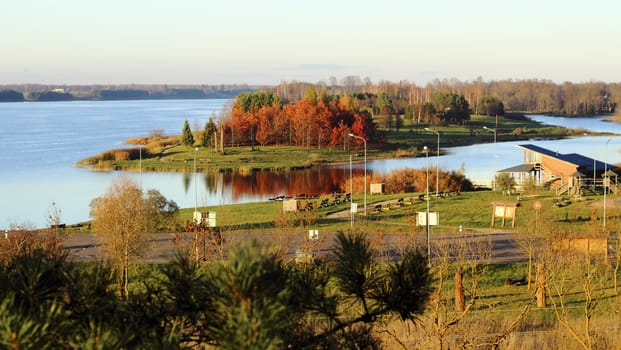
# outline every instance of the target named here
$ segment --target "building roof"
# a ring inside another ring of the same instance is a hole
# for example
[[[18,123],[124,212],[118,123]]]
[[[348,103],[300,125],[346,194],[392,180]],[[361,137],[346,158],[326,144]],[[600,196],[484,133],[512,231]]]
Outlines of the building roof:
[[[525,163],[519,165],[500,170],[498,170],[498,172],[515,173],[530,173],[530,172],[535,170],[533,164]]]
[[[589,172],[597,171],[598,172],[603,172],[606,168],[615,170],[616,166],[602,162],[592,158],[575,153],[567,154],[563,154],[553,151],[531,144],[516,145],[520,148],[548,156],[570,164],[574,165],[584,171]]]

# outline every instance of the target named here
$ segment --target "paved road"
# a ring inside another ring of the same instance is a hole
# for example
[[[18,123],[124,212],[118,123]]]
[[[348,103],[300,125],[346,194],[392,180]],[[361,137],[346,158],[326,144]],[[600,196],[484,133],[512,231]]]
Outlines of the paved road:
[[[462,234],[450,233],[432,233],[431,239],[432,255],[435,259],[441,254],[466,257],[481,256],[490,253],[491,246],[491,262],[496,263],[526,262],[526,258],[516,241],[517,233],[503,230],[482,232],[468,231]],[[291,234],[246,233],[233,235],[224,235],[226,249],[244,240],[255,239],[260,242],[267,242],[281,246],[294,258],[300,247],[308,247],[321,259],[328,259],[334,247],[334,234],[320,235],[319,240],[308,242],[304,233]],[[146,260],[150,262],[166,262],[173,258],[177,249],[191,246],[193,236],[190,232],[177,235],[169,233],[158,233],[151,236]],[[398,260],[403,247],[414,244],[425,252],[427,248],[426,234],[419,234],[413,237],[406,234],[388,234],[374,240],[378,247],[382,247],[382,251],[387,260]],[[66,239],[64,246],[72,258],[78,261],[91,261],[100,259],[100,250],[93,234],[73,234]],[[207,253],[210,248],[207,244],[204,248]]]

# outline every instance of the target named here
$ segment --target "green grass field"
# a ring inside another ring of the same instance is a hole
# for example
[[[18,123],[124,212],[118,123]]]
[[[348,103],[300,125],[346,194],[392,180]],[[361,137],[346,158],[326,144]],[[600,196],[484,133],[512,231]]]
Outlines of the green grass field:
[[[553,203],[561,199],[551,191],[535,191],[522,193],[521,200],[518,201],[517,195],[508,196],[496,191],[474,191],[441,198],[432,198],[429,204],[430,210],[439,212],[440,225],[432,230],[455,232],[460,225],[464,228],[481,229],[491,229],[492,202],[517,203],[515,230],[523,229],[533,222],[535,218],[554,225],[557,231],[572,234],[589,231],[599,224],[603,213],[603,195],[586,196],[576,200],[569,199],[560,207]],[[406,194],[367,195],[367,215],[366,219],[359,213],[356,219],[357,225],[370,228],[392,224],[391,228],[398,232],[406,230],[416,212],[426,211],[426,202],[419,199],[420,193],[404,193]],[[199,208],[199,211],[213,211],[217,213],[218,226],[249,229],[273,229],[276,221],[282,217],[282,201],[266,201],[266,202],[213,206],[206,208]],[[316,226],[332,231],[346,229],[349,224],[347,220],[331,218],[330,213],[349,209],[349,203],[343,203],[337,206],[316,209],[307,214]],[[619,211],[613,196],[608,196],[607,220],[611,222],[619,221]],[[191,219],[194,208],[181,209],[179,220],[181,224]],[[363,201],[362,195],[353,195],[353,201],[358,203],[360,212],[362,211]],[[391,202],[379,212],[375,210],[376,203]],[[404,197],[406,205],[398,206],[396,200]],[[534,202],[539,202],[542,206],[538,212],[534,209]],[[507,220],[504,227],[511,230],[511,220]],[[501,221],[498,217],[495,221],[495,227],[500,227]],[[320,203],[321,198],[309,201]]]

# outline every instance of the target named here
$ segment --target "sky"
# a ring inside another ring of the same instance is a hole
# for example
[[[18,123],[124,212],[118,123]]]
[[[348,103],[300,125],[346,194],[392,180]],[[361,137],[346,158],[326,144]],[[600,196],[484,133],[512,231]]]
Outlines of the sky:
[[[407,81],[422,85],[434,79],[456,78],[462,80],[544,79],[559,83],[570,81],[575,83],[592,81],[621,82],[621,1],[613,0],[425,0],[314,0],[310,1],[278,0],[16,0],[0,2],[0,84],[40,83],[45,84],[230,84],[275,85],[282,81],[328,82],[331,77],[359,76],[374,81]]]

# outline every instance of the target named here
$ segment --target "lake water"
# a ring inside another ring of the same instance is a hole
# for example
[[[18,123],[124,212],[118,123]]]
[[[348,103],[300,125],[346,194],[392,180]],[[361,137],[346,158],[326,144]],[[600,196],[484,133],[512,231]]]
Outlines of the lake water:
[[[209,118],[220,113],[227,100],[157,100],[153,101],[93,101],[0,103],[0,230],[15,225],[28,224],[38,227],[46,227],[48,214],[53,210],[52,203],[62,210],[61,217],[63,222],[72,223],[89,220],[89,204],[92,199],[102,195],[118,173],[94,172],[74,166],[75,162],[108,149],[123,146],[123,141],[133,136],[148,135],[153,129],[161,129],[167,134],[179,134],[186,118],[192,126],[197,125],[202,129]],[[236,203],[266,200],[275,195],[305,193],[325,193],[337,190],[341,181],[349,176],[349,164],[329,167],[319,167],[309,170],[283,173],[231,174],[197,174],[195,184],[193,174],[167,173],[129,173],[147,189],[154,188],[183,207]],[[490,180],[493,175],[494,152],[497,170],[521,163],[523,154],[515,145],[528,142],[498,142],[494,149],[493,143],[452,148],[447,155],[437,158],[431,153],[428,158],[370,161],[367,166],[369,172],[385,173],[395,169],[416,168],[439,165],[444,170],[465,169],[466,176],[473,180]],[[606,147],[606,137],[586,137],[557,141],[532,141],[538,145],[564,153],[576,152],[611,163],[621,162],[621,140],[613,137]],[[538,121],[559,125],[581,122],[580,127],[594,131],[609,131],[621,134],[621,125],[606,122],[601,118],[580,118],[574,119],[534,116]],[[363,171],[363,164],[355,164],[354,171],[359,174]]]

